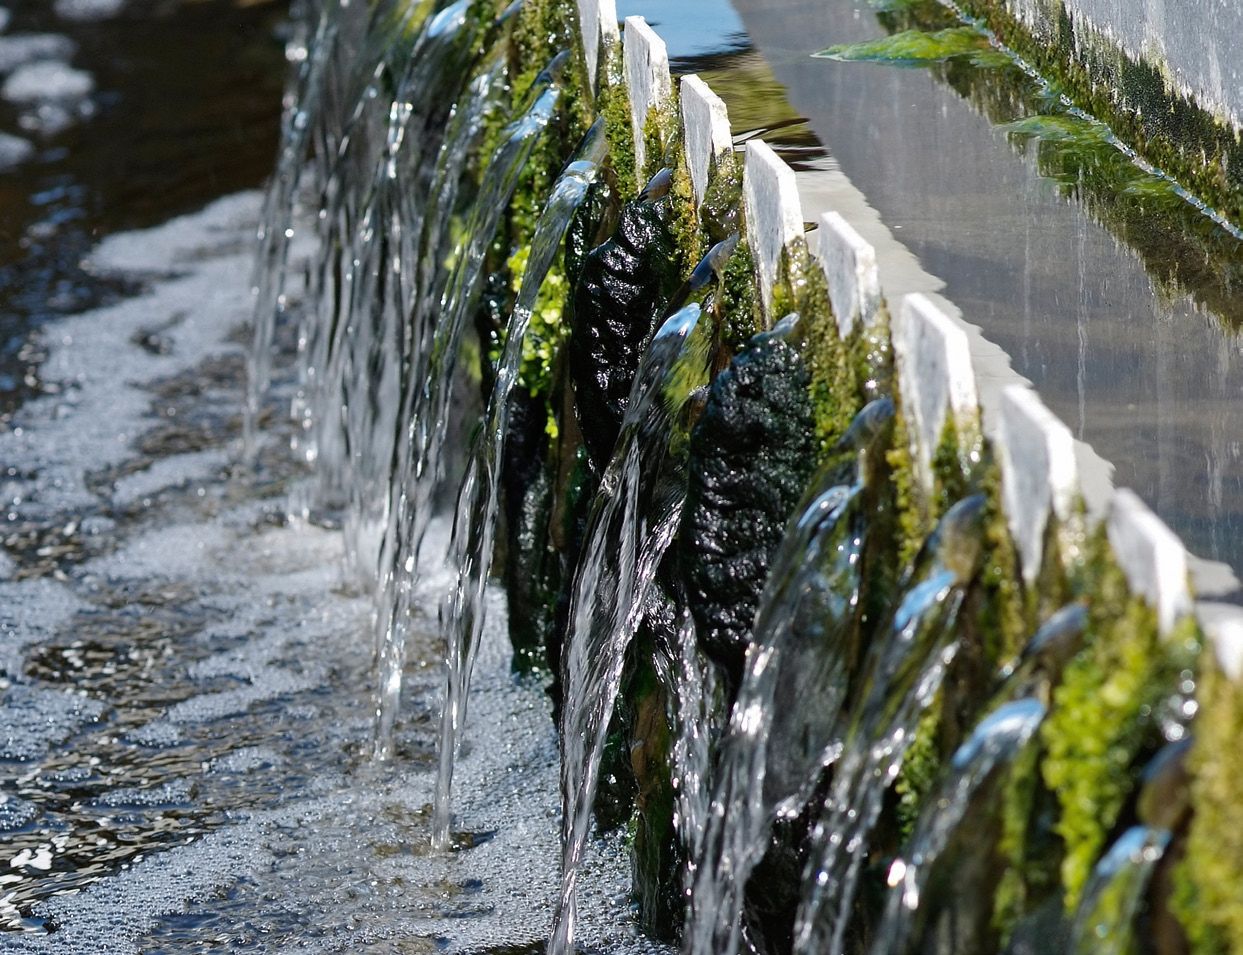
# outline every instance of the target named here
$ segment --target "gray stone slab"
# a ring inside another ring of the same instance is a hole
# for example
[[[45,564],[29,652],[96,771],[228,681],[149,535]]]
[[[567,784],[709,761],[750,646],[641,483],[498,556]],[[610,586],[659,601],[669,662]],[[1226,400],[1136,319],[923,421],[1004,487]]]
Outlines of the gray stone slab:
[[[1188,558],[1182,542],[1130,489],[1116,490],[1106,521],[1107,534],[1119,565],[1123,570],[1134,593],[1145,598],[1157,613],[1159,627],[1163,633],[1168,632],[1178,620],[1193,608],[1188,582]]]
[[[588,78],[593,93],[598,89],[600,64],[607,63],[607,50],[620,44],[620,34],[615,0],[578,0],[579,21]]]
[[[1001,492],[1002,506],[1018,551],[1023,576],[1030,584],[1040,572],[1048,520],[1051,511],[1062,523],[1071,520],[1078,492],[1078,473],[1073,435],[1030,388],[1012,384],[1003,391],[999,411],[997,448],[1002,478]]]
[[[832,308],[842,339],[848,337],[857,325],[870,326],[877,315],[881,305],[881,292],[875,250],[837,211],[822,213],[818,229],[817,254],[826,276]]]
[[[771,316],[772,294],[783,250],[803,234],[803,223],[795,173],[767,143],[754,139],[747,142],[743,181],[744,209],[748,242],[756,264],[763,311],[769,325],[782,316]]]
[[[932,462],[948,421],[952,421],[962,435],[979,429],[979,406],[968,338],[963,328],[922,293],[905,296],[898,319],[894,324],[892,340],[902,404],[915,458],[916,469],[926,494],[934,488]]]
[[[710,173],[715,163],[733,149],[732,137],[726,105],[699,76],[691,74],[681,78],[680,97],[685,148],[696,204],[703,201]]]
[[[624,52],[625,77],[629,92],[635,147],[636,168],[641,182],[656,171],[655,165],[662,157],[647,157],[644,141],[644,128],[651,109],[663,106],[672,94],[672,82],[666,45],[641,16],[626,17],[623,48]]]

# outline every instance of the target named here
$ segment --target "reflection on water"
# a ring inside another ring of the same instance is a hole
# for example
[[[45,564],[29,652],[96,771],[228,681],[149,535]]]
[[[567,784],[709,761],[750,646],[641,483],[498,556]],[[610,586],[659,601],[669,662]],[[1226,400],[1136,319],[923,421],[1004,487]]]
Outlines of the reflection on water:
[[[969,40],[946,9],[933,2],[886,4],[888,12],[841,0],[827,2],[735,0],[753,41],[837,162],[927,271],[945,281],[944,294],[1011,356],[1015,367],[1075,433],[1115,466],[1114,481],[1131,487],[1200,555],[1243,567],[1243,421],[1237,409],[1243,382],[1238,298],[1233,292],[1243,274],[1243,250],[1234,230],[1196,208],[1173,183],[1132,163],[1105,128],[1067,108],[1047,87]],[[835,59],[811,56],[837,46]],[[843,60],[851,50],[868,58]],[[916,45],[908,29],[925,34]]]
[[[269,172],[275,148],[284,71],[283,42],[277,34],[288,5],[278,0],[131,0],[125,5],[97,0],[10,0],[8,24],[0,32],[0,77],[8,91],[0,101],[0,371],[0,412],[6,416],[39,386],[33,374],[44,357],[39,349],[26,345],[26,330],[56,315],[81,311],[135,290],[135,282],[93,275],[80,268],[81,259],[99,237],[121,229],[149,226],[231,191],[256,187]],[[7,136],[26,142],[22,161],[5,169],[5,157],[14,158]],[[9,81],[30,87],[30,95],[14,94]],[[89,83],[89,95],[80,95],[75,83]]]

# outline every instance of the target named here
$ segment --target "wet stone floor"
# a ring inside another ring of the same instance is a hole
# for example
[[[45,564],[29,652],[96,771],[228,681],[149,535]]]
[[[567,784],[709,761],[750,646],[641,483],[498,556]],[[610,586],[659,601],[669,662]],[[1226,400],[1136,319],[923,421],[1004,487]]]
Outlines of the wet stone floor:
[[[538,952],[547,935],[558,870],[557,742],[541,686],[510,676],[499,605],[479,665],[471,731],[459,772],[455,851],[438,857],[429,850],[428,830],[440,675],[434,629],[424,625],[411,655],[397,760],[379,766],[369,759],[372,725],[371,600],[343,585],[341,536],[335,529],[285,519],[287,494],[305,475],[292,461],[277,409],[288,400],[293,330],[283,329],[286,359],[273,400],[272,426],[253,472],[235,466],[245,372],[243,320],[258,195],[240,194],[157,230],[111,238],[93,254],[92,269],[142,275],[145,294],[45,327],[44,395],[25,405],[0,441],[0,887],[0,951],[88,953],[237,951]],[[648,950],[630,926],[625,853],[604,843],[596,845],[584,894],[585,938],[607,951]],[[423,585],[431,620],[439,578],[428,573]]]

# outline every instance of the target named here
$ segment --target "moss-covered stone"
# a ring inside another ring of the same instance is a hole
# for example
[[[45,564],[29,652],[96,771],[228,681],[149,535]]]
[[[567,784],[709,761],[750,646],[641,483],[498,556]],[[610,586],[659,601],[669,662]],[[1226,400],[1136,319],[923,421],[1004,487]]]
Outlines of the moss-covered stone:
[[[770,560],[817,461],[809,392],[809,371],[798,347],[780,333],[757,335],[712,385],[707,405],[691,437],[688,494],[679,531],[679,561],[700,643],[706,654],[725,669],[737,688],[754,615],[767,575]]]
[[[1193,622],[1185,622],[1169,640],[1160,638],[1154,610],[1128,590],[1124,575],[1113,560],[1102,529],[1093,543],[1093,556],[1081,572],[1078,583],[1090,601],[1086,647],[1067,667],[1061,684],[1053,693],[1053,710],[1040,732],[1047,754],[1041,768],[1043,781],[1058,799],[1059,816],[1055,829],[1066,847],[1060,874],[1067,910],[1074,910],[1091,869],[1135,784],[1143,755],[1153,753],[1163,741],[1157,715],[1194,661],[1196,643]]]
[[[1197,693],[1199,708],[1195,724],[1196,739],[1191,761],[1191,796],[1194,812],[1185,858],[1175,873],[1174,909],[1188,935],[1194,955],[1221,955],[1243,951],[1243,817],[1243,760],[1238,743],[1243,737],[1243,690],[1224,673],[1214,658],[1204,660]]]
[[[573,301],[573,327],[569,344],[569,360],[579,418],[591,457],[598,470],[604,466],[616,440],[639,359],[661,313],[682,280],[669,224],[670,204],[668,197],[652,201],[637,201],[626,204],[614,236],[587,255]]]

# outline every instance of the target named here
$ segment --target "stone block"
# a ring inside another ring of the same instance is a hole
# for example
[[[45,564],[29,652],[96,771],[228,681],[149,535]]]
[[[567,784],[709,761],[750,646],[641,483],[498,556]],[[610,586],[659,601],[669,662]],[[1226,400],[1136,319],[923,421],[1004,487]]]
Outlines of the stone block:
[[[1011,385],[1003,390],[999,410],[997,448],[1002,480],[1001,492],[1002,504],[1017,549],[1023,576],[1029,584],[1039,575],[1050,511],[1063,523],[1071,518],[1079,491],[1074,442],[1071,432],[1041,401],[1034,391],[1021,385]]]
[[[686,155],[696,204],[703,201],[710,173],[715,163],[732,150],[732,136],[725,103],[697,75],[686,75],[681,80],[681,111]]]
[[[1201,602],[1196,605],[1197,619],[1205,635],[1209,647],[1213,650],[1224,673],[1235,683],[1243,681],[1243,607],[1227,604]]]
[[[931,494],[934,488],[932,463],[948,422],[952,421],[962,436],[979,429],[979,413],[977,392],[967,335],[962,327],[924,294],[914,293],[905,297],[892,339],[902,405],[915,459],[915,468],[925,492]]]
[[[782,251],[803,235],[803,222],[794,171],[764,142],[754,139],[747,142],[744,168],[743,187],[747,237],[756,266],[764,316],[769,325],[781,317],[771,315],[773,287],[777,276]]]
[[[1182,542],[1131,490],[1123,488],[1116,491],[1106,519],[1106,529],[1116,560],[1124,572],[1133,592],[1147,600],[1157,613],[1159,627],[1163,633],[1168,632],[1179,619],[1191,610],[1192,603],[1188,582],[1188,558]]]
[[[644,129],[651,109],[663,107],[672,95],[672,82],[666,45],[641,16],[632,16],[625,19],[624,49],[625,78],[629,92],[637,171],[640,184],[657,171],[656,165],[663,157],[647,157],[644,140]]]
[[[832,308],[841,337],[845,340],[857,325],[870,326],[878,313],[881,305],[881,292],[874,248],[837,212],[827,212],[821,215],[818,232],[817,253],[826,276]]]
[[[604,61],[606,50],[620,44],[620,34],[615,0],[578,0],[579,21],[588,79],[593,93],[598,89],[600,64]]]

